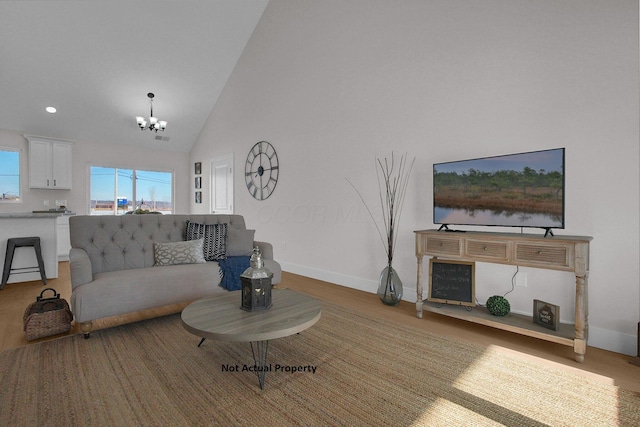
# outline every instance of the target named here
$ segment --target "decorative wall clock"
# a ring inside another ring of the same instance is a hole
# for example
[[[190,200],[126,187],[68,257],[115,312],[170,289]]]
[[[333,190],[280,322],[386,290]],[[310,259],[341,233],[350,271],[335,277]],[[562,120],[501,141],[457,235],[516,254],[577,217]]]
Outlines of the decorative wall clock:
[[[248,191],[256,200],[266,200],[273,192],[277,184],[279,175],[279,166],[277,154],[273,146],[268,141],[260,141],[251,148],[247,157],[245,165],[245,179]]]

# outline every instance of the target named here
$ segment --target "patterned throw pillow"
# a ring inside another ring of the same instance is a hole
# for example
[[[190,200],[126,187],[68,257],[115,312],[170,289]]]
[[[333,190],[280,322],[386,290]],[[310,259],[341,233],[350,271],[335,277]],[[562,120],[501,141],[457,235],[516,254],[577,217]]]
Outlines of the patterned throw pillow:
[[[172,242],[168,242],[164,243],[154,242],[154,254],[155,266],[164,266],[182,264],[206,263],[203,254],[203,245],[204,239],[197,239],[199,240]]]
[[[187,221],[186,232],[186,241],[204,238],[203,250],[205,260],[210,261],[215,261],[226,258],[226,244],[228,224],[201,224]]]

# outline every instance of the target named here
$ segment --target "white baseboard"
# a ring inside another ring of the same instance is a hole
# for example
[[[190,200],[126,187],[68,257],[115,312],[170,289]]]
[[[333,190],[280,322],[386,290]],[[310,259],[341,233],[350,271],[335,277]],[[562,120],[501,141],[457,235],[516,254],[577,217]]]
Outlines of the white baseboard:
[[[627,355],[635,356],[637,351],[637,339],[635,335],[622,333],[615,331],[598,328],[591,326],[589,328],[589,334],[588,345],[599,348]]]
[[[378,282],[374,280],[370,280],[323,270],[285,262],[280,262],[283,271],[284,271],[327,282],[374,294],[377,292]],[[416,290],[415,286],[407,287],[403,282],[403,293],[402,300],[415,303],[416,299]]]
[[[377,292],[378,282],[374,280],[369,280],[361,278],[313,268],[286,262],[280,262],[282,270],[307,277],[375,294]],[[631,334],[626,334],[615,331],[590,326],[588,345],[602,349],[628,355],[636,355],[637,347],[636,336]],[[415,286],[406,286],[403,283],[403,295],[402,300],[415,303],[416,299],[416,290]]]

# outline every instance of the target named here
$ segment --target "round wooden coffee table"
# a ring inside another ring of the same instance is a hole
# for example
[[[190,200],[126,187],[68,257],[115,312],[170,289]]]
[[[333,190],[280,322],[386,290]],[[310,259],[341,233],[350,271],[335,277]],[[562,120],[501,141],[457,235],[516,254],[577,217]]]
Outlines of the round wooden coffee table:
[[[234,291],[200,299],[187,306],[181,314],[182,324],[187,331],[202,338],[199,347],[206,338],[223,341],[250,342],[260,387],[264,388],[265,371],[269,340],[286,337],[303,331],[315,324],[321,318],[321,307],[317,300],[307,295],[288,289],[272,289],[272,300],[273,306],[267,310],[248,311],[240,309],[241,301],[241,291]]]

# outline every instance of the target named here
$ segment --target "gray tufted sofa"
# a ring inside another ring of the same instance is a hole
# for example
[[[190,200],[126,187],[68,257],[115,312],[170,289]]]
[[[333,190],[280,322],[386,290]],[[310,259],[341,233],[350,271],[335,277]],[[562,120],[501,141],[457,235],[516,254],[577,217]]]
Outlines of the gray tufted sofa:
[[[134,215],[112,216],[70,216],[70,269],[72,286],[71,305],[76,321],[87,339],[92,328],[92,321],[101,318],[125,314],[145,309],[195,300],[201,297],[227,291],[220,286],[220,269],[216,261],[197,264],[185,264],[165,266],[154,266],[154,242],[175,242],[184,240],[187,220],[203,224],[228,223],[227,247],[233,246],[235,236],[247,236],[244,218],[239,215],[211,215]],[[272,284],[278,284],[281,279],[281,267],[273,258],[272,244],[264,242],[252,242],[250,238],[246,244],[260,247],[265,266],[273,273]]]

